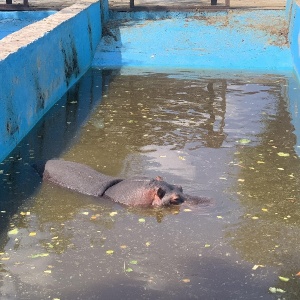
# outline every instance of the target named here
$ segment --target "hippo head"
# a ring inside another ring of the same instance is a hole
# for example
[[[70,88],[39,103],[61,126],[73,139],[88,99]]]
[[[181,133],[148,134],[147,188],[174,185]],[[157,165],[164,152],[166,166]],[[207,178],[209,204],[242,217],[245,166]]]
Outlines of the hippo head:
[[[152,204],[154,206],[178,205],[184,202],[185,198],[184,196],[182,187],[177,185],[173,185],[166,182],[159,176],[158,175],[151,183],[155,190],[155,193],[154,198]]]

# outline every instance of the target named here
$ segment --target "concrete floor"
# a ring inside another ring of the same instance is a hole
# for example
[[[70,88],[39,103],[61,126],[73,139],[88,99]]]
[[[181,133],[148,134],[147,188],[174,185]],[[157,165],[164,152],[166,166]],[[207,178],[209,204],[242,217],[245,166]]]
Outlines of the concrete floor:
[[[210,4],[210,0],[183,0],[179,1],[169,0],[135,0],[135,6],[142,6],[148,8],[148,9],[162,7],[170,8],[187,9],[194,9],[201,8],[204,6],[213,7]],[[286,0],[230,0],[230,8],[264,9],[285,9]],[[35,9],[50,9],[59,10],[72,5],[78,1],[71,0],[53,0],[49,1],[41,0],[29,0],[29,8],[34,10]],[[109,0],[110,7],[113,9],[129,9],[129,0]],[[218,0],[218,5],[212,8],[217,8],[220,6],[225,5],[225,0]],[[13,4],[23,4],[23,0],[13,0]],[[0,5],[2,8],[5,3],[5,0],[0,0]]]

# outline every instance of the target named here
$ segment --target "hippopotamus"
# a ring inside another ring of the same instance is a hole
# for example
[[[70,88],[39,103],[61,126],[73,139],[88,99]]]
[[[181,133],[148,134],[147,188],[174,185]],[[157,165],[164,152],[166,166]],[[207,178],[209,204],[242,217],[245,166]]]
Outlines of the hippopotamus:
[[[205,203],[209,201],[207,198],[202,198],[191,196],[184,194],[181,186],[170,184],[166,182],[159,176],[155,178],[141,177],[135,177],[127,179],[117,178],[105,175],[85,165],[79,163],[62,160],[54,159],[46,162],[42,176],[44,180],[49,181],[53,183],[80,193],[97,197],[107,197],[116,202],[129,206],[149,206],[158,207],[172,205],[178,205],[186,201],[191,201],[194,203]]]

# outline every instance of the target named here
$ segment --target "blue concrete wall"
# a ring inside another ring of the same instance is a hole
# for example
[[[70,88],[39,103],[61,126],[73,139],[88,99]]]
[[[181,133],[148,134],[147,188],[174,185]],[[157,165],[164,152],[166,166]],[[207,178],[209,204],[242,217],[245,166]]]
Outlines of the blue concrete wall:
[[[293,0],[291,0],[287,2],[287,17],[290,23],[289,36],[291,53],[293,58],[293,61],[295,72],[299,80],[300,80],[300,6]]]
[[[295,79],[289,81],[288,91],[289,105],[289,109],[291,116],[291,121],[294,127],[294,133],[296,137],[295,149],[294,149],[298,156],[300,156],[300,97],[299,92],[300,70],[300,7],[295,0],[288,0],[286,6],[286,15],[288,20],[290,24],[289,33],[290,48],[293,60],[294,71],[295,75]]]
[[[97,50],[93,63],[94,67],[118,67],[122,66],[143,67],[165,67],[238,70],[280,72],[291,72],[293,65],[287,37],[288,27],[284,10],[231,10],[227,11],[185,12],[170,12],[166,11],[154,12],[139,11],[135,12],[111,12],[112,22],[108,22],[107,29],[108,35],[103,38]]]
[[[30,25],[6,37],[0,41],[0,119],[0,161],[4,159],[9,153],[31,129],[52,105],[65,94],[68,88],[74,84],[86,71],[90,66],[96,48],[101,37],[102,26],[100,5],[98,1],[87,0],[76,4],[36,23]]]

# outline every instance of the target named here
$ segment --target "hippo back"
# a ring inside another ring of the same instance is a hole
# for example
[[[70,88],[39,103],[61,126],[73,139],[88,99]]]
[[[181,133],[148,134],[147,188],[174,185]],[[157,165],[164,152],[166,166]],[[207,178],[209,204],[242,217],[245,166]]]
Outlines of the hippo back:
[[[85,165],[78,163],[68,161],[60,160],[51,160],[47,161],[43,175],[43,179],[50,181],[56,184],[76,191],[85,194],[95,196],[102,196],[107,188],[123,180],[105,175]]]

